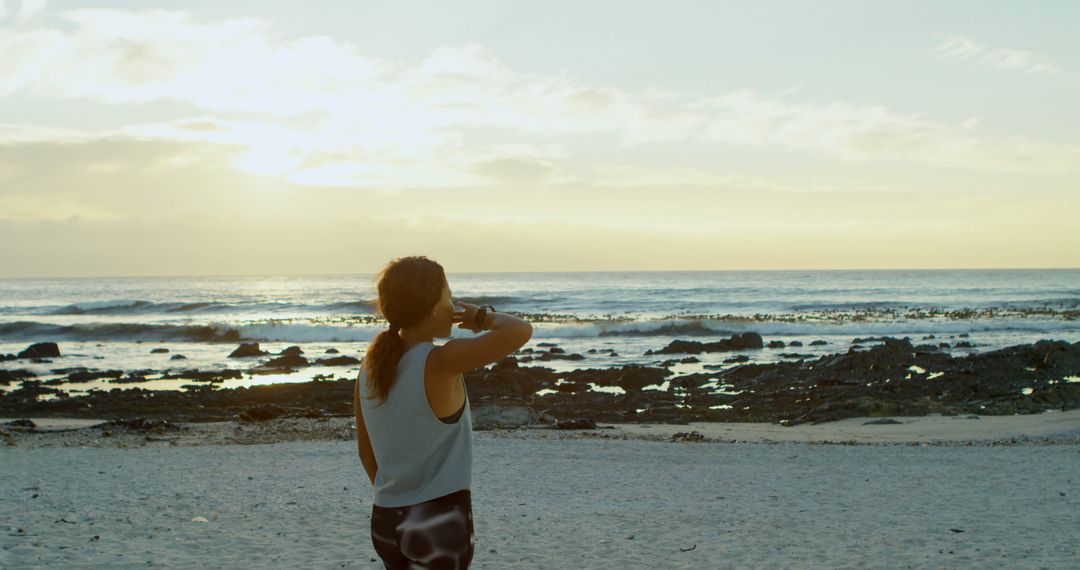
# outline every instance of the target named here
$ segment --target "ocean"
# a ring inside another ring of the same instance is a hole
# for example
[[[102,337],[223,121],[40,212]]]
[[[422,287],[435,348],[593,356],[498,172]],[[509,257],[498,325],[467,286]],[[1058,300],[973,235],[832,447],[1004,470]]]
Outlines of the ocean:
[[[656,365],[673,355],[644,355],[678,338],[711,342],[744,331],[757,331],[768,341],[801,342],[799,348],[747,350],[752,362],[780,361],[785,351],[814,356],[846,351],[856,337],[877,336],[910,337],[913,343],[957,343],[960,334],[969,346],[948,349],[957,355],[1046,339],[1080,341],[1080,269],[1025,269],[1021,270],[919,270],[447,273],[456,299],[518,314],[535,325],[530,348],[545,341],[587,358],[576,361],[556,360],[528,363],[557,369],[604,368],[634,363]],[[375,285],[372,274],[355,275],[0,279],[0,353],[17,353],[32,342],[56,341],[64,357],[39,364],[23,360],[0,362],[0,368],[32,370],[40,381],[63,376],[72,368],[147,372],[148,382],[117,385],[101,379],[71,387],[69,391],[138,387],[178,390],[192,380],[153,380],[156,374],[186,370],[250,369],[254,362],[227,358],[240,341],[255,341],[274,352],[294,344],[311,358],[334,348],[344,355],[361,356],[372,338],[387,325],[374,312]],[[286,375],[250,375],[218,384],[225,387],[355,376],[357,367],[317,367]],[[701,362],[676,365],[675,373],[703,372],[732,353],[697,354]],[[474,335],[454,327],[455,338]],[[152,348],[167,348],[169,353],[150,353]],[[814,340],[825,340],[826,345],[808,346]]]

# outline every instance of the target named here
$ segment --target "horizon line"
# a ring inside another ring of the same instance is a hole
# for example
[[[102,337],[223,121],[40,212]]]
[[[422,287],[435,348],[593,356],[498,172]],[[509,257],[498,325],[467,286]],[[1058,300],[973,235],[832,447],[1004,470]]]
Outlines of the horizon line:
[[[1025,271],[1080,270],[1080,267],[954,267],[950,268],[798,268],[776,269],[673,269],[651,270],[566,270],[531,271],[446,271],[447,276],[460,275],[491,275],[506,274],[510,275],[563,274],[647,273],[744,273],[767,272],[872,272],[899,271]],[[256,273],[210,274],[85,275],[45,276],[0,276],[0,281],[10,280],[83,279],[138,279],[177,278],[296,277],[332,277],[355,276],[375,276],[379,271],[369,272],[322,273]]]

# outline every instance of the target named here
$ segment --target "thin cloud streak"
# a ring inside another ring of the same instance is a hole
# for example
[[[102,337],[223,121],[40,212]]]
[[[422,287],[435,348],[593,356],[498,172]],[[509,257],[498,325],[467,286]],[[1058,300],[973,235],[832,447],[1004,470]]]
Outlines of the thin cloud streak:
[[[1030,51],[1008,48],[991,48],[965,36],[938,34],[941,39],[940,44],[929,52],[940,60],[948,62],[968,61],[1004,71],[1034,74],[1053,75],[1063,71],[1046,56]]]

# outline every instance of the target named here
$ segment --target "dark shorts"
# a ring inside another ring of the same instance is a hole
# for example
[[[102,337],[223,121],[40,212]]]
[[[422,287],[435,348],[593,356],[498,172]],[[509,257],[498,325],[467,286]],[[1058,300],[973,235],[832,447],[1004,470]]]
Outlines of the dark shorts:
[[[371,519],[371,536],[375,550],[387,569],[467,569],[472,559],[474,547],[474,534],[470,490],[466,489],[414,505],[392,508],[373,505]]]

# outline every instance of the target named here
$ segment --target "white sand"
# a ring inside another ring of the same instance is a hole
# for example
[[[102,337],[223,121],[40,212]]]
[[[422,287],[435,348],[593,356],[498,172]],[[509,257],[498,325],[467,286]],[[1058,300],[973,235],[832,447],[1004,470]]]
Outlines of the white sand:
[[[473,568],[1041,568],[1080,567],[1080,444],[975,446],[670,443],[619,439],[564,439],[570,432],[477,432],[473,492],[477,547]],[[352,441],[249,445],[151,446],[140,448],[0,448],[0,568],[379,568],[369,539],[370,489]],[[861,425],[865,419],[797,427],[738,424],[733,439],[779,439],[778,434],[838,441],[883,438],[905,429],[910,442],[946,436],[942,441],[1037,436],[1077,434],[1079,415],[1068,413],[981,419],[922,418],[905,425]],[[725,437],[731,424],[618,428],[656,433],[695,430]],[[210,522],[190,522],[201,515]]]

